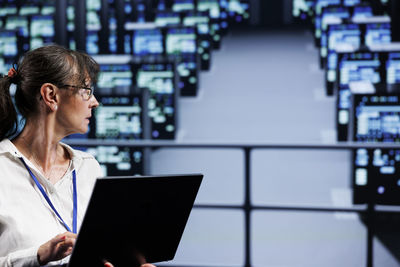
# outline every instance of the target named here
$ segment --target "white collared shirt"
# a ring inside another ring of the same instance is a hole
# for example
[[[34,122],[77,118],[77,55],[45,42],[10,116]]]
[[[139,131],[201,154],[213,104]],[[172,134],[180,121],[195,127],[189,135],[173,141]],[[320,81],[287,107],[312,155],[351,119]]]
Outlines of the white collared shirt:
[[[72,156],[72,163],[63,178],[53,185],[43,175],[31,162],[20,153],[10,140],[4,139],[0,144],[0,267],[29,267],[38,266],[37,253],[38,247],[59,234],[67,231],[48,204],[20,159],[21,156],[43,187],[57,210],[67,225],[72,229],[72,221],[73,205],[72,170],[76,170],[78,207],[77,218],[78,228],[79,230],[96,178],[102,176],[101,167],[91,154],[75,150],[63,143]],[[50,263],[49,265],[56,265],[68,262],[68,257],[60,261]]]

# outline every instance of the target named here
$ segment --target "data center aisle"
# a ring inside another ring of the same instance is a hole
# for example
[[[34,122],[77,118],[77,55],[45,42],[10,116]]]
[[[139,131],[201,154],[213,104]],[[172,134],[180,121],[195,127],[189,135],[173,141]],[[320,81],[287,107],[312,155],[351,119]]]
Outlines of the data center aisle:
[[[327,143],[335,141],[334,109],[335,99],[325,96],[323,72],[318,68],[318,52],[314,46],[311,33],[300,30],[277,32],[234,32],[224,38],[222,50],[213,52],[212,70],[201,73],[199,96],[192,98],[180,98],[179,103],[179,123],[178,142],[208,142],[281,143],[285,144],[302,143]],[[341,214],[287,211],[254,211],[251,215],[251,266],[366,266],[366,229],[356,213]],[[273,205],[333,207],[351,208],[351,156],[349,151],[290,150],[254,150],[251,154],[251,201],[253,205]],[[244,151],[237,149],[158,149],[151,154],[151,174],[202,172],[205,177],[196,201],[197,204],[239,206],[244,202]],[[244,266],[244,213],[242,209],[206,208],[196,208],[192,212],[179,249],[172,265],[181,266]],[[379,240],[375,240],[374,266],[398,266],[397,261]]]
[[[333,139],[334,119],[334,104],[333,99],[324,96],[323,72],[318,69],[318,53],[312,43],[311,33],[301,30],[290,32],[233,32],[223,40],[223,47],[221,51],[213,52],[211,72],[201,72],[199,97],[193,98],[184,98],[180,100],[180,129],[179,140],[263,142],[312,142],[329,141]]]

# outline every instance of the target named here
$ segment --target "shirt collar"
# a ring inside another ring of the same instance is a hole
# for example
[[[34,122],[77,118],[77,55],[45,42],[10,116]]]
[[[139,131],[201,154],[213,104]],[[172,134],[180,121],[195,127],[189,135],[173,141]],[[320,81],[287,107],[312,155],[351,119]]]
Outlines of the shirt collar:
[[[24,156],[22,154],[10,140],[6,138],[7,139],[3,139],[0,143],[0,155],[7,155],[7,154],[18,159]],[[64,143],[60,142],[60,146],[61,145],[67,149],[67,150],[71,156],[72,163],[74,168],[78,168],[84,159],[92,157],[89,154],[76,150],[73,149],[68,145]]]
[[[0,155],[10,154],[11,156],[20,158],[22,155],[14,145],[9,139],[3,139],[0,143]]]

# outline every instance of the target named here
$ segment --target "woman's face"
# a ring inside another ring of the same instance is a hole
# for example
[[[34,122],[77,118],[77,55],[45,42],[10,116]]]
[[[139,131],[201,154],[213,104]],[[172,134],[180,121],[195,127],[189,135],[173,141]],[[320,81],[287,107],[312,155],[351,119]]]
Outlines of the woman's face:
[[[60,94],[60,100],[57,111],[57,121],[62,130],[64,130],[66,135],[77,133],[86,133],[88,130],[89,120],[92,115],[92,109],[97,107],[99,104],[97,100],[92,93],[89,98],[89,93],[88,89],[83,89],[89,87],[90,81],[87,82],[86,85],[81,85],[76,82],[72,82],[65,88],[59,90]],[[69,90],[62,90],[67,89]]]

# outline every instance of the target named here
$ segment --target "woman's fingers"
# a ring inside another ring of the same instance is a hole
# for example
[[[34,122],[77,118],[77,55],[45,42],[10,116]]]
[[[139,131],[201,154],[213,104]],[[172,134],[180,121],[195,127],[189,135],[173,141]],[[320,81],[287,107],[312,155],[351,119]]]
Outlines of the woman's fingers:
[[[75,245],[76,239],[77,238],[71,237],[65,237],[62,241],[58,243],[60,246],[65,247],[73,247]]]
[[[105,262],[104,265],[104,267],[115,267],[109,262]]]
[[[156,267],[156,266],[152,264],[146,263],[147,264],[142,264],[141,267]],[[114,267],[114,265],[113,265],[109,262],[104,262],[104,267]]]
[[[49,262],[59,260],[71,254],[73,247],[75,244],[77,235],[73,233],[69,232],[65,232],[56,236],[50,240],[39,247],[38,254],[38,260],[41,265],[47,264]],[[140,267],[156,267],[154,264],[144,263],[145,261],[144,257],[139,257],[140,262],[143,263]],[[104,261],[104,267],[114,267],[114,265],[107,261]]]
[[[136,257],[139,262],[139,264],[142,264],[139,266],[144,267],[156,267],[156,266],[152,264],[146,263],[146,260],[143,254],[137,253],[136,252]]]
[[[75,245],[76,238],[76,234],[70,233],[71,232],[66,232],[60,236],[56,236],[55,239],[56,242],[55,247],[56,245],[55,251],[56,255],[60,255],[61,257],[65,257],[72,253],[73,246]]]
[[[40,265],[46,264],[51,261],[59,260],[71,254],[74,245],[76,240],[77,235],[69,232],[65,232],[56,236],[47,242],[41,245],[38,250],[37,254]]]

